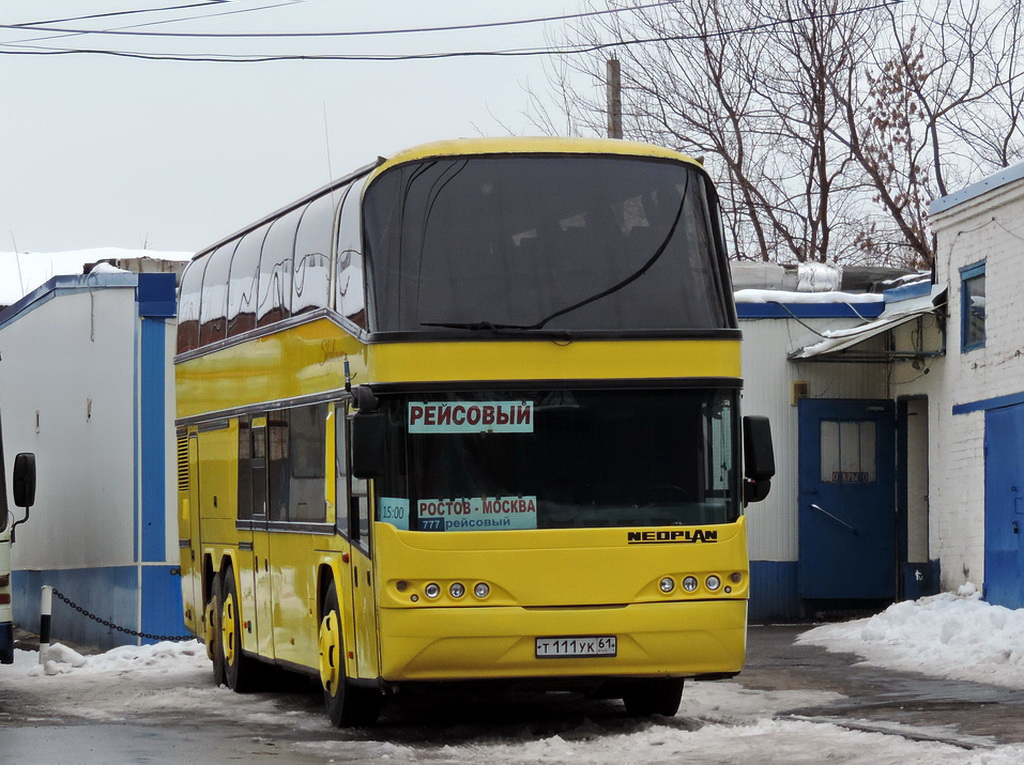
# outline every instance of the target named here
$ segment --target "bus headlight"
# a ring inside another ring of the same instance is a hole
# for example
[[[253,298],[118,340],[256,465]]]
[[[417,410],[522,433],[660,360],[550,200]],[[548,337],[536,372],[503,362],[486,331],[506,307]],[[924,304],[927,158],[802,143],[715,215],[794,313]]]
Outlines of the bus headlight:
[[[682,581],[682,586],[685,591],[692,593],[697,589],[698,585],[698,580],[693,576],[686,576]]]
[[[664,593],[667,594],[672,592],[675,586],[674,580],[668,577],[665,577],[660,581],[659,586],[660,590]]]
[[[428,598],[432,599],[436,599],[440,594],[441,590],[439,585],[435,583],[428,583],[424,589],[424,593]]]
[[[479,582],[474,585],[474,595],[478,598],[482,599],[487,597],[490,592],[490,588],[485,582]]]
[[[458,582],[454,582],[456,583],[451,584],[449,589],[449,593],[452,598],[458,599],[464,596],[466,590],[464,585]]]
[[[721,581],[719,577],[715,575],[711,575],[707,577],[705,584],[710,591],[717,591],[721,585]]]

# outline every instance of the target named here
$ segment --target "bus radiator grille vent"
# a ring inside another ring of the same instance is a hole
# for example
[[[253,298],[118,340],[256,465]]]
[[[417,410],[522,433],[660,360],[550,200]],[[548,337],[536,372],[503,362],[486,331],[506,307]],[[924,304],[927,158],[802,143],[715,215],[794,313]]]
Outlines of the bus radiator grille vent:
[[[188,448],[188,441],[187,437],[177,437],[177,463],[178,491],[183,493],[189,491]]]

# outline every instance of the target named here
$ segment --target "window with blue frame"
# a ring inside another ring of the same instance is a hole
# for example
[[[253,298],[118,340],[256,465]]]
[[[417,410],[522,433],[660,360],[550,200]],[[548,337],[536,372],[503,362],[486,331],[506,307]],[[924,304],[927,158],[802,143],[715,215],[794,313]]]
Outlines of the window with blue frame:
[[[984,346],[986,339],[985,321],[986,317],[986,304],[985,261],[960,268],[961,282],[961,348],[964,353]]]

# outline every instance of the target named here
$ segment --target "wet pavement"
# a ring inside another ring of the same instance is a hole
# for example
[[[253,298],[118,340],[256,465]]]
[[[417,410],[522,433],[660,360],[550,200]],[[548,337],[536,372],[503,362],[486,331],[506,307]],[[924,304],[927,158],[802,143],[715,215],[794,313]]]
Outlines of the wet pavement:
[[[403,698],[391,706],[380,727],[338,732],[323,723],[320,693],[302,688],[236,698],[225,689],[213,689],[206,670],[189,680],[197,690],[185,690],[199,707],[213,699],[223,713],[201,715],[202,727],[197,727],[196,710],[191,707],[124,715],[121,719],[87,719],[53,710],[72,702],[62,686],[0,686],[0,753],[18,762],[59,762],[42,752],[74,753],[69,762],[109,762],[109,751],[119,751],[123,761],[151,763],[265,761],[324,762],[323,758],[300,756],[294,749],[299,742],[346,740],[345,755],[331,754],[332,762],[362,762],[379,760],[381,742],[433,751],[446,744],[469,743],[483,738],[536,740],[552,736],[591,735],[595,729],[610,734],[629,734],[651,724],[625,717],[618,703],[552,695],[525,703],[495,699],[480,704],[449,707],[430,699]],[[834,724],[853,730],[875,731],[917,741],[936,741],[971,750],[1024,742],[1024,692],[971,682],[937,679],[861,665],[857,656],[796,643],[796,637],[813,625],[751,626],[746,667],[732,682],[752,691],[826,691],[832,700],[795,709],[790,706],[774,717]],[[658,718],[654,724],[692,731],[708,722],[686,712],[685,695],[683,710],[673,719]],[[231,704],[270,704],[274,711],[251,719],[233,717],[228,710]],[[151,693],[182,694],[181,680],[153,686]],[[768,706],[748,720],[773,716]],[[94,696],[72,701],[89,707]]]
[[[988,743],[1011,744],[1024,742],[1024,691],[957,680],[949,680],[861,665],[855,654],[831,653],[820,647],[795,643],[796,636],[810,628],[810,625],[750,626],[747,665],[735,681],[751,690],[824,690],[842,694],[844,698],[821,705],[791,711],[779,717],[828,722],[853,729],[895,733],[916,740],[934,740],[974,749]]]

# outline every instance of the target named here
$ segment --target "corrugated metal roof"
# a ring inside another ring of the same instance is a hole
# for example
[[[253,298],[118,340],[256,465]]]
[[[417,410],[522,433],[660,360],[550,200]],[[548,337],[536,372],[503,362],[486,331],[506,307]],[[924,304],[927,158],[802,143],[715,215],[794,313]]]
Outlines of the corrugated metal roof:
[[[882,333],[889,331],[926,314],[932,313],[945,304],[946,289],[945,285],[933,285],[929,293],[901,301],[887,304],[886,308],[877,319],[849,329],[827,330],[821,333],[823,340],[793,352],[789,355],[789,359],[807,359],[846,350]]]

